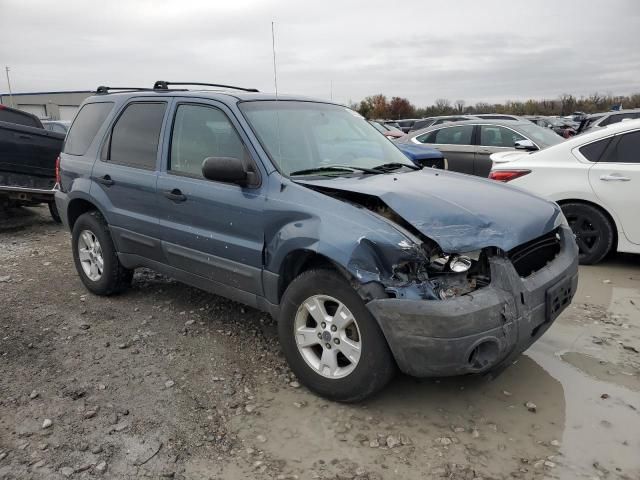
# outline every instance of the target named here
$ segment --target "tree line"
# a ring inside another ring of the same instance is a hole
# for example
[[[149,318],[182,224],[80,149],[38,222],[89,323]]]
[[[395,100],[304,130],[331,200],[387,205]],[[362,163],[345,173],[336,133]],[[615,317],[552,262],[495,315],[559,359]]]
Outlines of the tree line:
[[[420,118],[443,115],[486,113],[500,113],[516,115],[569,115],[577,111],[588,113],[595,113],[609,110],[614,106],[620,105],[624,108],[640,108],[640,92],[626,96],[616,96],[609,94],[594,93],[590,95],[577,97],[570,94],[563,94],[555,99],[548,99],[520,101],[509,101],[495,104],[480,102],[468,106],[464,100],[451,101],[443,98],[437,99],[433,105],[425,107],[416,107],[406,98],[394,96],[390,100],[383,94],[369,96],[357,103],[351,103],[350,107],[369,119],[389,119]]]

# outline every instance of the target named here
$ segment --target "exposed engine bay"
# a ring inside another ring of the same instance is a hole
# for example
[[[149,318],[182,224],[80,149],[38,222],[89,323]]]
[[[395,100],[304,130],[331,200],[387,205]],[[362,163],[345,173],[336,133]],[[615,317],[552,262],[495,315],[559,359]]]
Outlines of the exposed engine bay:
[[[491,249],[485,249],[463,254],[443,252],[437,243],[425,236],[377,197],[358,193],[312,187],[326,194],[346,201],[359,208],[365,208],[392,225],[408,237],[414,239],[414,245],[404,241],[396,247],[400,253],[399,258],[387,258],[393,263],[388,275],[380,277],[379,281],[383,284],[386,293],[389,297],[434,300],[444,300],[468,294],[490,284],[490,271],[488,255],[497,253]]]

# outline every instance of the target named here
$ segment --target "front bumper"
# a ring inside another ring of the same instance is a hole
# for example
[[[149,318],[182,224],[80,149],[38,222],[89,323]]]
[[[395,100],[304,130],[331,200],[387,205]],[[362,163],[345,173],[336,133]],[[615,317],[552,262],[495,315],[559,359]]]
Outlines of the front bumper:
[[[367,306],[380,325],[400,369],[407,374],[420,377],[456,375],[481,372],[511,361],[523,352],[547,330],[560,312],[569,304],[577,288],[578,276],[578,250],[569,227],[563,226],[559,229],[561,249],[553,261],[527,278],[521,278],[507,258],[496,257],[490,258],[491,284],[470,294],[447,300],[380,299],[369,302]],[[551,312],[547,306],[555,301],[558,307]],[[550,294],[559,293],[563,298],[549,298]]]

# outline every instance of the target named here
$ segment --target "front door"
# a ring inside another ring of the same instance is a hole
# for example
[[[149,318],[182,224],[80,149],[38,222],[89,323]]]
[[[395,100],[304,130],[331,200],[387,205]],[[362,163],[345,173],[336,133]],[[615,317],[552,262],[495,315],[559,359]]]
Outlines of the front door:
[[[176,268],[247,293],[261,295],[262,254],[264,241],[263,214],[265,203],[264,185],[243,186],[207,180],[202,175],[202,162],[209,157],[233,157],[243,159],[249,169],[258,172],[240,129],[233,116],[225,106],[213,102],[205,103],[182,102],[175,105],[166,162],[158,180],[158,204],[163,235],[163,249],[170,265]]]
[[[472,144],[473,125],[460,125],[456,126],[444,126],[440,129],[431,131],[414,138],[415,143],[419,143],[428,144],[441,151],[448,162],[448,169],[453,171],[470,174],[474,174],[474,166],[475,148]]]
[[[167,102],[150,102],[136,101],[127,105],[113,125],[102,151],[101,159],[95,163],[93,168],[91,194],[99,200],[109,217],[110,228],[119,252],[139,255],[161,262],[160,233],[156,192],[158,151],[161,131],[167,107]]]
[[[477,144],[474,165],[474,174],[483,177],[488,177],[492,166],[492,161],[489,156],[494,153],[514,150],[515,146],[515,142],[526,139],[523,136],[511,129],[497,125],[478,125]]]
[[[592,188],[603,204],[613,210],[621,223],[620,227],[629,241],[635,244],[640,244],[640,193],[640,130],[636,130],[615,137],[601,157],[599,162],[593,165],[589,171],[589,180]]]

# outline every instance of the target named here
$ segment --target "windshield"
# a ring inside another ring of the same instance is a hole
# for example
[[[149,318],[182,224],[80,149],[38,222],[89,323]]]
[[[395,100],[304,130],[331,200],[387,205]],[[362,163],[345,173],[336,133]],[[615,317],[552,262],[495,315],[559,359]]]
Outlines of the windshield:
[[[382,135],[359,114],[345,107],[335,105],[300,101],[251,101],[239,103],[239,106],[264,147],[280,171],[286,175],[296,172],[320,169],[336,165],[347,167],[370,169],[384,164],[393,163],[414,167],[410,160],[391,142]]]
[[[518,130],[530,139],[534,141],[541,149],[563,142],[563,138],[552,130],[548,128],[544,128],[534,124],[530,125],[526,124],[524,125],[519,125]]]

